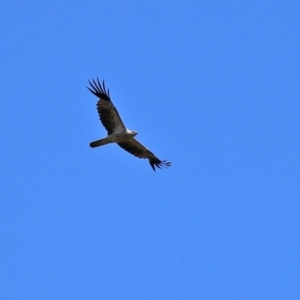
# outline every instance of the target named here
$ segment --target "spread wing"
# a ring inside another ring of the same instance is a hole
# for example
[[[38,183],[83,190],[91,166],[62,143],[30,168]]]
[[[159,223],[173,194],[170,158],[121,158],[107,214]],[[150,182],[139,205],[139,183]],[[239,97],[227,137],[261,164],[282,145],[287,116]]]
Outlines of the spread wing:
[[[171,166],[171,162],[165,161],[167,160],[162,161],[157,158],[153,153],[133,138],[125,142],[118,143],[119,146],[128,152],[135,156],[139,158],[145,158],[149,159],[149,162],[153,170],[155,171],[155,167],[161,168],[162,167],[166,167],[166,168]]]
[[[100,119],[103,125],[107,131],[109,135],[115,131],[117,131],[126,129],[121,119],[117,110],[111,101],[109,93],[109,89],[106,91],[104,79],[102,85],[97,77],[97,81],[93,80],[91,82],[89,81],[91,88],[87,87],[93,94],[99,98],[99,100],[97,103],[97,108]]]

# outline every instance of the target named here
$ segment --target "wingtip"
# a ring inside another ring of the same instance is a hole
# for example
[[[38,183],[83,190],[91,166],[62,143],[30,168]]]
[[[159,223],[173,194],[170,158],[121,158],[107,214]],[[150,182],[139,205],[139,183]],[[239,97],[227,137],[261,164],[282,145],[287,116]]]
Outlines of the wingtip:
[[[155,159],[149,159],[150,164],[153,170],[156,171],[155,167],[159,168],[160,170],[163,166],[163,168],[167,168],[171,167],[172,163],[166,160],[164,160],[162,161],[157,158],[153,158]]]
[[[88,80],[90,87],[87,87],[94,95],[98,97],[103,99],[104,100],[110,100],[109,91],[110,90],[106,91],[106,89],[104,79],[102,85],[98,77],[96,79],[92,79],[92,81]]]

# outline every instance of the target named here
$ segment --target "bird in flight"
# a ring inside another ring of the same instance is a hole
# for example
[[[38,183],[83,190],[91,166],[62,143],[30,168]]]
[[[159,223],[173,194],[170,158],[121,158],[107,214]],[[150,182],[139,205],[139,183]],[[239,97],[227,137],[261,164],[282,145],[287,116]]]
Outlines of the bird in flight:
[[[145,147],[134,138],[138,133],[135,131],[130,130],[126,128],[117,110],[111,101],[109,93],[109,89],[106,91],[104,80],[103,80],[102,85],[97,77],[97,81],[95,80],[89,81],[90,87],[86,87],[99,99],[97,103],[97,108],[100,119],[108,134],[105,138],[91,142],[89,146],[93,148],[105,145],[111,143],[116,143],[122,148],[131,154],[139,158],[148,159],[151,166],[155,172],[155,167],[159,168],[163,167],[167,168],[171,166],[171,162],[164,160],[162,161],[155,156],[152,152]]]

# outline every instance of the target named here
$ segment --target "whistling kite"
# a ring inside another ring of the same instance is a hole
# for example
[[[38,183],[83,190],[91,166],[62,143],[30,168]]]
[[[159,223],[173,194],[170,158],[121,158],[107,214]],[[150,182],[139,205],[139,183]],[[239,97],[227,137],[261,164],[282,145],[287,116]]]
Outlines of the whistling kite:
[[[103,80],[102,86],[98,78],[97,77],[97,81],[93,80],[92,82],[89,81],[91,88],[87,87],[93,94],[99,98],[97,104],[97,108],[100,119],[108,134],[107,137],[90,143],[90,146],[93,148],[105,145],[111,143],[116,143],[122,148],[133,155],[139,158],[147,158],[153,170],[155,171],[155,167],[161,168],[162,167],[167,167],[171,166],[171,162],[165,161],[167,160],[162,161],[155,156],[154,154],[141,144],[134,138],[138,132],[127,129],[124,124],[117,110],[111,101],[109,93],[109,88],[106,92],[105,84]]]

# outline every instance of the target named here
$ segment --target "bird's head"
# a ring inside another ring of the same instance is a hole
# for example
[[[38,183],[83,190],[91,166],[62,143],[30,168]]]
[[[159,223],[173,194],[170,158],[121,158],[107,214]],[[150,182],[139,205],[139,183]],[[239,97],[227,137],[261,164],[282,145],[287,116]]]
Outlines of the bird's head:
[[[129,132],[131,136],[132,134],[132,137],[136,136],[138,133],[138,132],[131,130]]]

